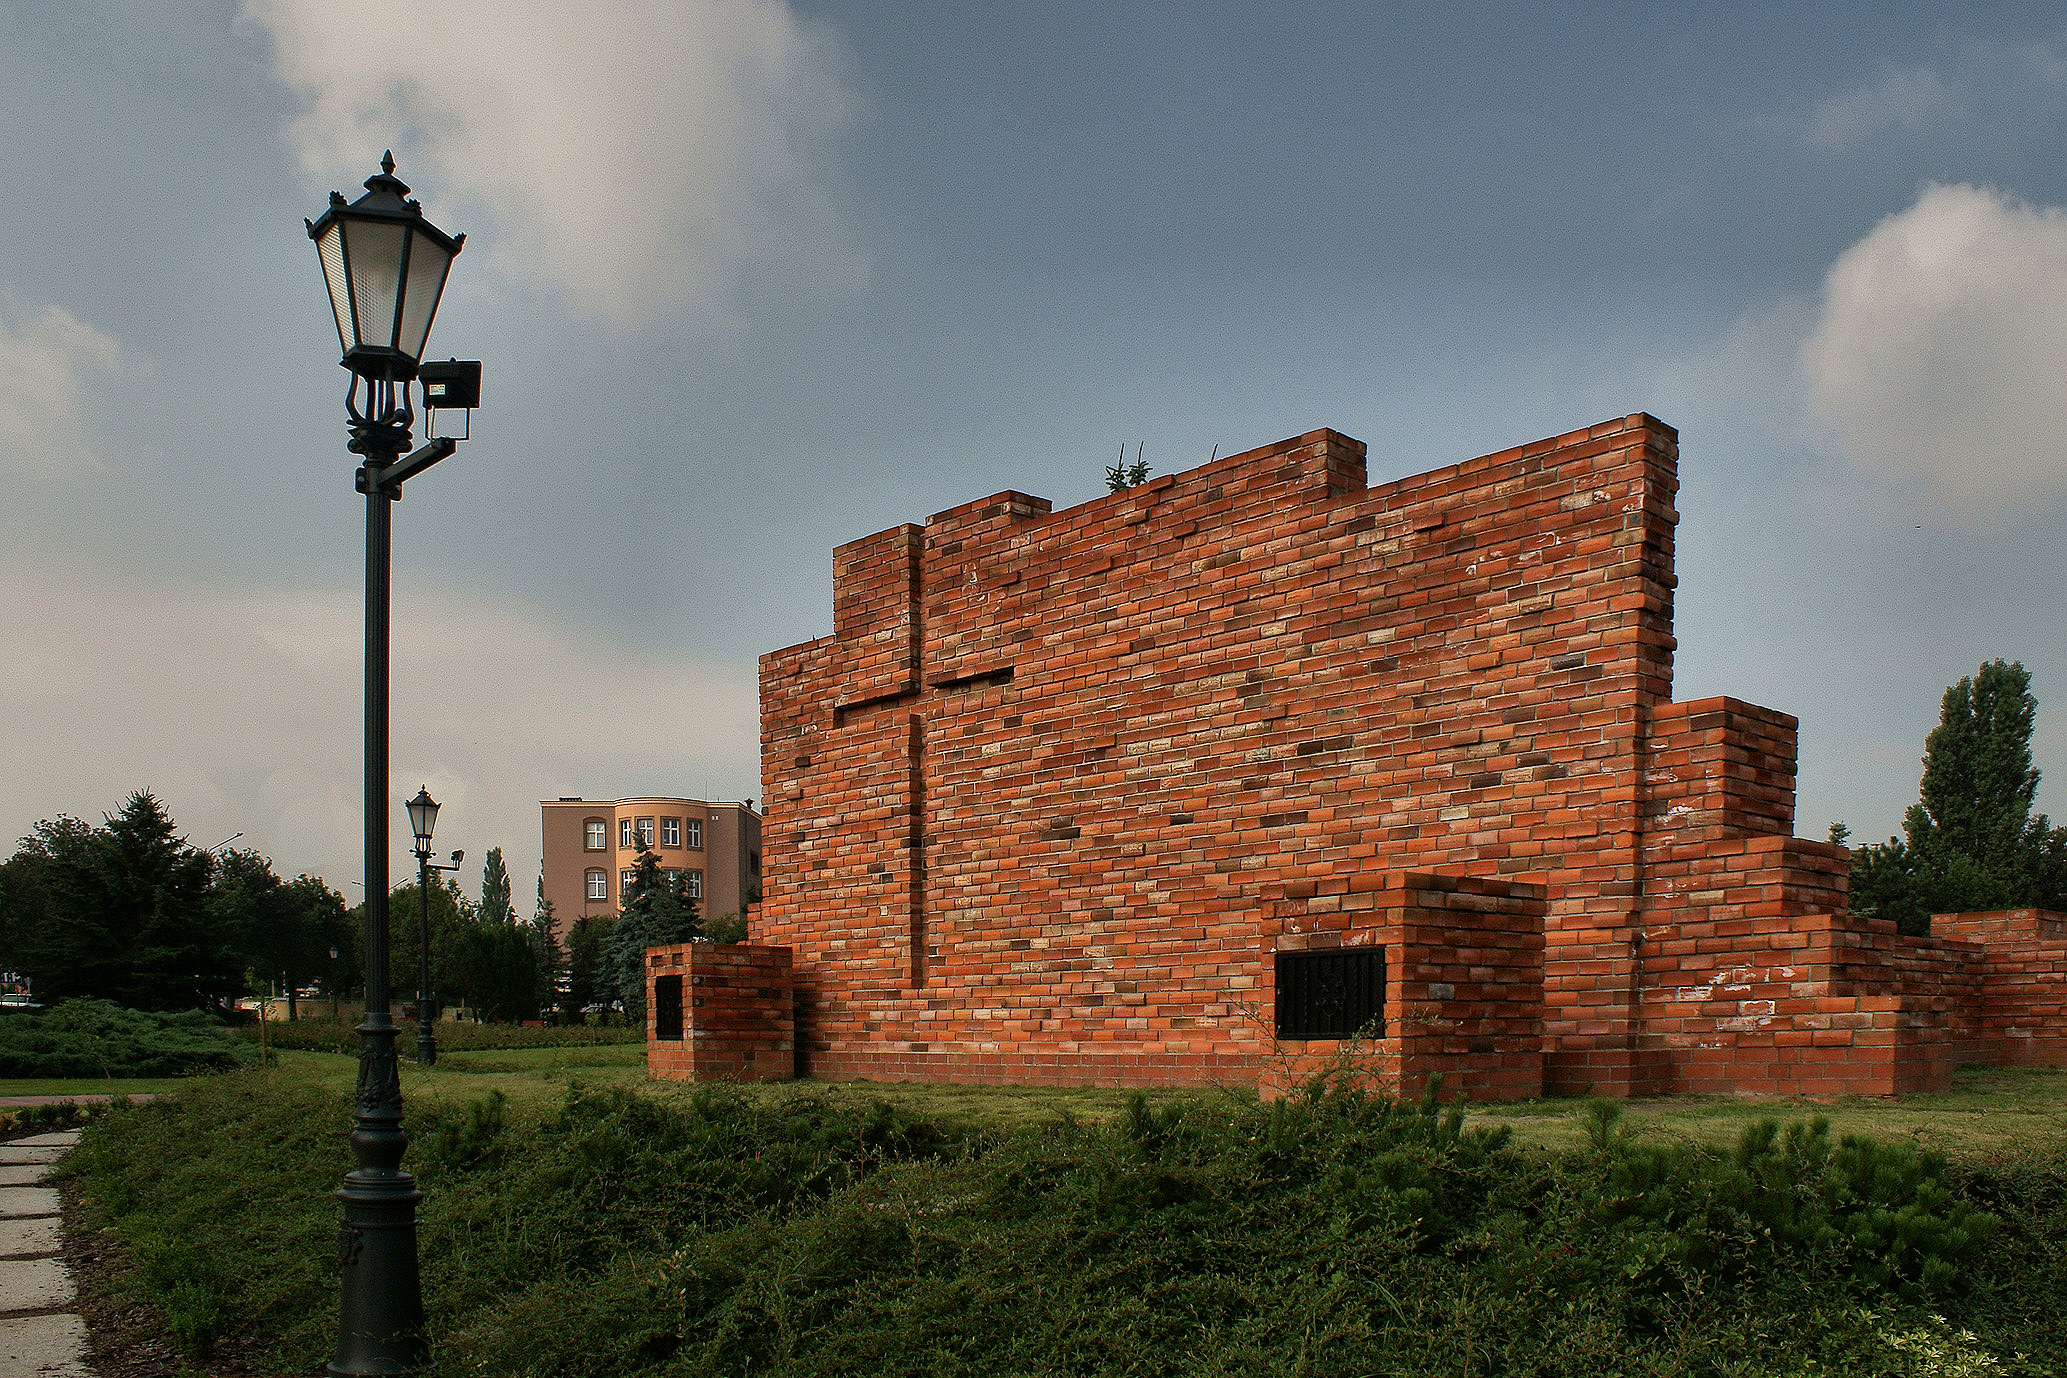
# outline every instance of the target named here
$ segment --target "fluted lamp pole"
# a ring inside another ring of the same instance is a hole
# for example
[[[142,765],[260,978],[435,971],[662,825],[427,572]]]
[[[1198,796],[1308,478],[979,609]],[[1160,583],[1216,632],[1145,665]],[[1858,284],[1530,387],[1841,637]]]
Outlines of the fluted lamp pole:
[[[411,388],[450,267],[463,242],[428,223],[387,154],[358,201],[333,192],[323,216],[305,225],[318,250],[347,371],[348,452],[360,457],[355,489],[366,497],[364,740],[365,996],[351,1146],[357,1165],[344,1177],[338,1255],[341,1277],[339,1340],[329,1370],[341,1374],[417,1373],[431,1364],[422,1305],[416,1234],[417,1184],[400,1165],[407,1147],[389,991],[388,866],[391,510],[406,480],[455,452],[454,439],[435,439],[411,454]]]

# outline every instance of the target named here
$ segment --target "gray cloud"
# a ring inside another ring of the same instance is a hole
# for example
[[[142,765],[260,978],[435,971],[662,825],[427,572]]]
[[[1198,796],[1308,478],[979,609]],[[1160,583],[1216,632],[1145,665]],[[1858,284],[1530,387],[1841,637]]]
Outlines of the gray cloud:
[[[1887,70],[1873,83],[1858,86],[1822,101],[1807,119],[1803,134],[1809,144],[1827,153],[1844,153],[1888,131],[1920,132],[1944,121],[1962,118],[1965,107],[1963,94],[1933,70],[1920,66]]]
[[[314,870],[341,888],[360,871],[360,703],[362,628],[358,592],[133,580],[116,573],[72,573],[42,561],[0,559],[0,589],[13,612],[0,627],[0,718],[33,726],[0,742],[0,819],[18,835],[56,811],[94,819],[138,787],[154,788],[201,846],[238,831],[288,871]],[[758,792],[758,705],[751,677],[681,654],[634,645],[538,613],[523,602],[429,584],[404,574],[396,586],[393,777],[396,806],[421,783],[446,805],[439,842],[477,856],[500,844],[521,883],[537,867],[539,798],[564,793],[717,791],[730,797]],[[406,838],[398,838],[390,867],[402,867]]]
[[[1800,351],[1810,402],[1830,441],[1851,463],[1885,480],[1919,489],[1966,512],[1981,514],[2067,487],[2067,390],[2059,363],[2067,354],[2067,211],[2029,205],[1991,189],[1932,184],[1910,208],[1888,217],[1835,261],[1825,280],[1820,317]]]
[[[743,272],[776,265],[797,282],[842,288],[857,280],[861,261],[839,242],[825,165],[826,143],[848,107],[830,32],[800,21],[781,0],[637,0],[591,8],[543,0],[473,0],[440,5],[434,21],[409,0],[368,0],[345,7],[314,0],[245,0],[244,13],[271,37],[277,72],[307,103],[293,129],[307,167],[350,187],[369,173],[384,146],[396,147],[405,179],[420,180],[435,219],[439,200],[481,208],[498,221],[494,253],[521,276],[561,288],[583,309],[618,323],[638,322],[683,302],[722,308],[730,281]],[[367,34],[425,34],[425,41],[366,42]]]
[[[56,305],[47,305],[38,310],[16,314],[0,311],[0,471],[17,480],[33,482],[77,466],[99,467],[90,438],[85,404],[88,388],[119,367],[123,356],[114,341]]]

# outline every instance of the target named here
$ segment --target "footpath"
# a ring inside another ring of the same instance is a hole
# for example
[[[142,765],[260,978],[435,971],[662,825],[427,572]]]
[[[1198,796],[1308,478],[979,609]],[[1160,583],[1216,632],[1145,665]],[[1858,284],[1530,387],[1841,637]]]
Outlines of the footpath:
[[[57,1188],[39,1184],[48,1171],[76,1142],[80,1132],[71,1130],[0,1143],[0,1378],[93,1378],[86,1361],[85,1324],[76,1311],[76,1290],[61,1254],[60,1203]]]

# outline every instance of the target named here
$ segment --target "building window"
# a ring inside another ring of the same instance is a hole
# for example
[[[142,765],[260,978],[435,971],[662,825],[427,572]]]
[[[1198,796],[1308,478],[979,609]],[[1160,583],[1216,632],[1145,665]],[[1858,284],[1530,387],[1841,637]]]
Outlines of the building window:
[[[606,872],[600,869],[591,869],[586,872],[586,898],[590,900],[608,900]]]
[[[651,848],[654,842],[655,834],[653,818],[648,817],[636,819],[636,836],[638,844],[643,847]]]
[[[703,847],[702,834],[702,821],[697,819],[690,819],[687,824],[688,834],[687,847],[694,849],[699,849]]]
[[[760,855],[758,851],[749,851],[749,868],[750,874],[759,875],[760,871]]]
[[[679,868],[664,868],[662,874],[668,887],[672,890],[682,873]]]
[[[585,836],[584,849],[590,851],[602,851],[607,849],[607,827],[602,819],[590,819],[585,822]]]
[[[681,843],[681,820],[677,818],[661,818],[661,845],[671,847],[679,847]]]
[[[625,869],[620,872],[620,894],[629,892],[633,885],[636,877],[636,871],[632,869]]]
[[[633,821],[629,818],[620,818],[619,823],[619,846],[623,849],[630,849],[634,846],[633,835]]]
[[[691,898],[701,898],[703,894],[703,872],[699,870],[689,870],[687,874],[688,884],[688,893]]]

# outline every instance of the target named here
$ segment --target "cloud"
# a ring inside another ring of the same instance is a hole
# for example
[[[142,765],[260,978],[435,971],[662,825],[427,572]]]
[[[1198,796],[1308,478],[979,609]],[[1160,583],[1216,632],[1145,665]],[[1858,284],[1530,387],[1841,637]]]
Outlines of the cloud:
[[[759,265],[838,288],[855,280],[859,262],[838,244],[826,167],[829,139],[848,108],[836,46],[824,28],[799,21],[781,0],[621,0],[590,7],[549,0],[455,0],[428,10],[411,0],[246,0],[243,13],[271,35],[277,72],[308,104],[294,128],[306,166],[352,190],[389,146],[426,203],[469,200],[497,220],[494,252],[521,273],[557,285],[592,313],[625,325],[686,301],[717,306],[738,275]]]
[[[19,726],[0,741],[0,824],[9,840],[61,811],[96,820],[137,788],[152,787],[198,846],[241,832],[285,872],[315,871],[356,902],[361,852],[361,609],[357,592],[125,582],[17,558],[0,562],[0,719]],[[499,844],[524,895],[539,861],[539,800],[560,795],[758,793],[758,708],[755,684],[681,653],[619,642],[514,601],[399,577],[394,610],[391,875],[402,877],[407,840],[399,802],[425,783],[444,806],[438,843],[478,858]]]
[[[75,467],[99,467],[88,435],[86,400],[89,384],[117,367],[122,356],[114,341],[52,304],[22,316],[0,310],[0,474],[16,480],[43,480]]]
[[[1964,116],[1964,102],[1959,92],[1927,67],[1886,70],[1877,82],[1852,88],[1819,104],[1808,120],[1802,135],[1813,146],[1827,153],[1843,153],[1887,131],[1921,132],[1935,124]]]
[[[1930,185],[1913,206],[1887,218],[1834,262],[1824,282],[1821,312],[1800,353],[1811,408],[1833,446],[1855,465],[1978,515],[2067,488],[2067,211],[2029,205],[1993,190],[1964,185]]]

